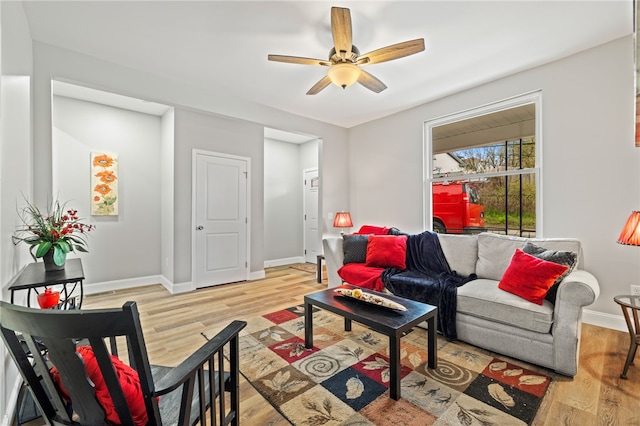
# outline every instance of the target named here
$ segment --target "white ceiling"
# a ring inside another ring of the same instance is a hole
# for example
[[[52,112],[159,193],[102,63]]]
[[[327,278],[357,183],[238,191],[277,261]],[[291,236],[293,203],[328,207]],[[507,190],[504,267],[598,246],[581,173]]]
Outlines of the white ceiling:
[[[582,1],[469,1],[347,1],[343,2],[269,1],[106,1],[27,1],[23,4],[33,39],[169,78],[203,85],[242,99],[348,128],[480,84],[561,58],[632,33],[632,0]],[[332,44],[330,21],[330,6],[350,7],[353,26],[353,42],[362,53],[414,38],[425,38],[425,52],[389,62],[368,66],[367,70],[389,87],[378,95],[357,84],[345,90],[332,85],[313,97],[304,93],[324,75],[326,68],[266,61],[268,53],[326,59]]]

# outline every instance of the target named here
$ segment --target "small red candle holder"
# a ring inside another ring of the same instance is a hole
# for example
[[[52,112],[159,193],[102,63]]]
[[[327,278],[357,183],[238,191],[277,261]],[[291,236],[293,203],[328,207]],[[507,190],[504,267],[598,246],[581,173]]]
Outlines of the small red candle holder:
[[[41,309],[49,309],[57,305],[58,305],[60,297],[60,291],[53,291],[49,288],[45,288],[45,290],[37,296],[37,301]]]

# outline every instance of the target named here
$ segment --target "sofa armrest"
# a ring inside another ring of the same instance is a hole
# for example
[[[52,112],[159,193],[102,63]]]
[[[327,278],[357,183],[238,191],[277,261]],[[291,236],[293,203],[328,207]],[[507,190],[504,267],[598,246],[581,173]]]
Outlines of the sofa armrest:
[[[597,279],[590,273],[584,270],[575,270],[562,280],[558,289],[556,303],[556,311],[557,313],[558,300],[563,301],[567,299],[572,303],[577,304],[582,307],[590,305],[599,297],[600,291],[599,285]],[[575,283],[572,285],[566,286],[571,283]],[[568,287],[565,289],[562,287]]]
[[[557,294],[554,310],[554,321],[552,332],[554,339],[554,351],[556,371],[573,377],[577,372],[579,347],[582,318],[582,308],[593,303],[599,295],[600,291],[597,279],[589,272],[582,270],[576,270],[567,276],[560,284]]]
[[[342,284],[342,280],[337,272],[339,268],[343,266],[344,253],[343,250],[343,238],[339,237],[325,237],[323,240],[323,250],[327,269],[328,285],[329,288],[336,287]]]

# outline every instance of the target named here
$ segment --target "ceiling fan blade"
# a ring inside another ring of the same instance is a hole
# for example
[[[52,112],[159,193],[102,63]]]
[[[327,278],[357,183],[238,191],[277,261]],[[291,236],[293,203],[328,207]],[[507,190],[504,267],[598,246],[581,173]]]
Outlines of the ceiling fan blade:
[[[333,37],[336,53],[340,55],[344,59],[349,56],[352,49],[352,28],[350,10],[347,8],[332,7],[331,12],[331,24]]]
[[[388,87],[381,81],[371,74],[361,69],[361,74],[357,81],[362,85],[368,89],[376,93],[379,93]]]
[[[331,84],[331,81],[328,76],[325,76],[314,85],[306,94],[309,95],[314,95],[318,93],[325,88],[330,84]]]
[[[379,63],[388,61],[411,55],[425,50],[424,39],[415,39],[381,48],[360,56],[357,58],[357,63],[362,65]]]
[[[292,56],[280,55],[276,55],[268,54],[268,60],[271,61],[290,63],[306,65],[331,66],[331,63],[325,60]]]

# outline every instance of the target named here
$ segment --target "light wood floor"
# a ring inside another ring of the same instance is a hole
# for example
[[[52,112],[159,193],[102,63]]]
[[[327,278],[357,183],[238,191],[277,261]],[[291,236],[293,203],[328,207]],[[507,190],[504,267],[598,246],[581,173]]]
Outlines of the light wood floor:
[[[268,269],[264,280],[218,286],[178,295],[172,295],[160,285],[156,285],[86,296],[83,308],[119,307],[127,300],[137,301],[151,363],[175,366],[205,342],[205,336],[210,337],[234,319],[249,321],[258,316],[301,303],[305,294],[326,288],[326,281],[317,284],[315,275],[284,266]],[[640,425],[640,359],[629,369],[627,381],[619,378],[628,348],[629,334],[605,328],[583,324],[579,373],[572,379],[535,366],[530,366],[555,378],[532,425],[546,425]],[[241,378],[241,425],[288,425],[289,423],[260,396],[248,382]]]

